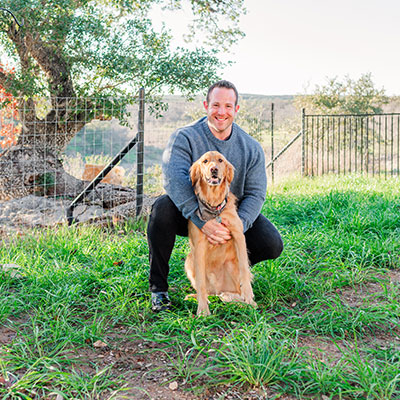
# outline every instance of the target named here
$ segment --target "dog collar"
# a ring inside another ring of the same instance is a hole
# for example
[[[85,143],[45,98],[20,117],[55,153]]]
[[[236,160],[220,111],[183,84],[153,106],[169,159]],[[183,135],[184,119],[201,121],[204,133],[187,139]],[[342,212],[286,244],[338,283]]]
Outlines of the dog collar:
[[[199,207],[197,211],[197,214],[200,219],[204,221],[208,221],[215,218],[219,216],[226,206],[227,202],[227,198],[226,196],[222,203],[217,206],[212,206],[206,202],[205,202],[198,198],[198,201]]]

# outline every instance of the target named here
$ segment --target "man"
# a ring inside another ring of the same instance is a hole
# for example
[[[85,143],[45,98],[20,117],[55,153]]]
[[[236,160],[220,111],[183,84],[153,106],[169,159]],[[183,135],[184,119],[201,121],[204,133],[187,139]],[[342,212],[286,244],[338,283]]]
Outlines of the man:
[[[199,205],[193,190],[189,175],[190,166],[206,152],[214,150],[222,153],[235,168],[235,175],[230,189],[238,200],[238,213],[243,223],[250,261],[252,265],[263,260],[278,258],[283,249],[282,238],[271,222],[260,213],[266,194],[266,177],[264,153],[260,144],[233,122],[239,108],[237,90],[233,84],[223,80],[212,85],[209,89],[204,105],[207,115],[191,125],[177,130],[171,137],[163,156],[164,187],[167,194],[157,199],[153,206],[148,226],[148,235],[150,266],[150,289],[152,293],[152,309],[157,312],[169,308],[168,283],[169,261],[175,241],[176,235],[188,236],[188,218],[206,235],[209,242],[214,245],[223,244],[231,238],[229,229],[216,219],[205,221],[198,216]]]

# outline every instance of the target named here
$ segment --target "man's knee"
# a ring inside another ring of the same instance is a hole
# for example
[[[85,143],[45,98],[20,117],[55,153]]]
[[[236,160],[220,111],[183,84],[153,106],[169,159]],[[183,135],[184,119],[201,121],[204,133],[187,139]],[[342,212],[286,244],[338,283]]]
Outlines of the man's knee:
[[[150,217],[151,220],[155,220],[162,223],[168,221],[172,218],[175,213],[175,206],[171,200],[168,195],[164,195],[156,199],[152,206]]]
[[[278,237],[275,239],[274,243],[275,242],[273,246],[271,246],[271,259],[275,259],[279,257],[283,251],[284,247],[283,241],[280,235],[278,233]]]
[[[253,225],[245,235],[247,245],[250,255],[250,260],[252,264],[265,260],[274,259],[278,258],[281,254],[284,246],[281,236],[275,226],[264,216],[260,215]]]
[[[187,236],[187,220],[183,217],[181,213],[172,201],[168,195],[163,195],[156,200],[153,204],[149,220],[148,229],[148,233],[152,234],[153,231],[164,232],[169,232],[183,236]]]

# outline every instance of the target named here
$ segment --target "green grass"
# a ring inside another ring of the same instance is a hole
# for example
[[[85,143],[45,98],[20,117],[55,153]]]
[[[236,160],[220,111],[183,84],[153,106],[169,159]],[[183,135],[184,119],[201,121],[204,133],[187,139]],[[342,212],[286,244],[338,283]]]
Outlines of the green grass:
[[[236,390],[244,395],[253,390],[276,397],[285,392],[294,399],[327,397],[333,399],[400,399],[400,285],[389,277],[400,269],[400,181],[395,179],[381,180],[357,176],[340,177],[328,176],[314,179],[293,178],[271,188],[262,211],[281,231],[286,247],[279,259],[260,263],[253,267],[255,298],[259,308],[223,303],[215,298],[210,299],[211,317],[195,317],[197,302],[182,300],[192,290],[183,270],[184,260],[188,252],[187,238],[178,238],[171,260],[170,291],[175,311],[155,315],[150,311],[148,287],[148,251],[143,222],[125,225],[116,230],[106,230],[88,226],[31,232],[8,239],[0,247],[1,264],[16,264],[20,267],[15,275],[8,271],[0,272],[0,332],[11,331],[13,337],[2,344],[0,350],[0,398],[43,398],[57,394],[70,398],[118,398],[138,382],[128,366],[122,370],[112,363],[106,367],[95,360],[100,350],[93,346],[99,339],[115,352],[128,343],[143,343],[137,355],[164,357],[165,361],[145,373],[150,376],[157,369],[166,371],[166,382],[179,380],[179,390],[192,390],[195,396],[201,396],[205,389],[218,394]],[[92,356],[80,357],[81,352]]]

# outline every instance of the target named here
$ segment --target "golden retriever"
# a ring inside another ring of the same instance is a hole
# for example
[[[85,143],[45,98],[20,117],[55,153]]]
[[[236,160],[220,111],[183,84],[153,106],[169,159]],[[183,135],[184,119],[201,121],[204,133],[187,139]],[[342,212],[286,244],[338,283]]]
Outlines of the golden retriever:
[[[217,295],[224,301],[239,301],[256,306],[251,283],[252,279],[243,229],[243,225],[236,211],[236,197],[228,190],[234,175],[234,167],[227,161],[223,155],[216,151],[211,151],[206,153],[191,166],[190,176],[195,193],[198,199],[202,215],[209,213],[209,218],[216,218],[218,222],[223,223],[230,231],[232,238],[223,244],[211,245],[206,236],[190,219],[188,227],[189,232],[190,252],[185,263],[185,271],[191,283],[197,294],[188,296],[197,297],[198,304],[197,315],[209,315],[208,295]]]

